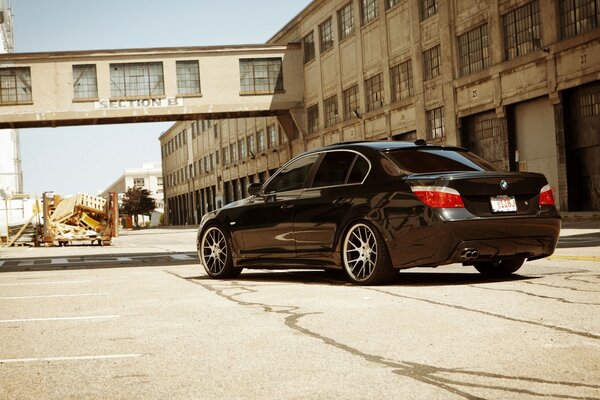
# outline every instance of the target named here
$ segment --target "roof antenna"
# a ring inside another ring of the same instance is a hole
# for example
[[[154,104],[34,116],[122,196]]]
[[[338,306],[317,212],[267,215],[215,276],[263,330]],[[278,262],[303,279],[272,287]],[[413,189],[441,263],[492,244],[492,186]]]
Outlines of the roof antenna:
[[[423,146],[427,145],[427,143],[425,139],[418,139],[414,141],[414,144],[418,146]]]

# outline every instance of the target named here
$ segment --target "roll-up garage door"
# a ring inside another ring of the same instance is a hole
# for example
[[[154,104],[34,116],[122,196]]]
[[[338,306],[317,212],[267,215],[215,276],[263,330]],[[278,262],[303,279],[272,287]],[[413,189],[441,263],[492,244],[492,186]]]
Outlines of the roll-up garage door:
[[[555,129],[554,110],[548,98],[541,98],[515,105],[515,125],[516,147],[518,154],[519,171],[539,172],[544,174],[552,187],[557,203],[559,202],[558,174],[557,161],[557,150]]]

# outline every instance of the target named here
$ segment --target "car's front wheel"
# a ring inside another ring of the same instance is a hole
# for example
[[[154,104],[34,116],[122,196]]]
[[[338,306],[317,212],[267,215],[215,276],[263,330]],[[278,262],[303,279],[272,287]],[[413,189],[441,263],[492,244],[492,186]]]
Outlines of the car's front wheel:
[[[203,234],[198,246],[198,256],[207,274],[211,277],[221,279],[233,278],[237,276],[241,273],[241,268],[235,268],[233,264],[230,240],[225,232],[220,227],[214,226],[210,226]]]
[[[343,238],[342,251],[342,259],[344,268],[347,274],[353,283],[364,285],[372,285],[385,283],[390,280],[395,274],[387,249],[383,239],[377,230],[368,223],[359,222],[353,224],[348,230]]]
[[[500,277],[509,275],[515,272],[520,269],[523,264],[525,260],[522,258],[516,258],[512,259],[504,259],[495,261],[491,261],[481,262],[474,263],[474,266],[481,274],[492,277]]]

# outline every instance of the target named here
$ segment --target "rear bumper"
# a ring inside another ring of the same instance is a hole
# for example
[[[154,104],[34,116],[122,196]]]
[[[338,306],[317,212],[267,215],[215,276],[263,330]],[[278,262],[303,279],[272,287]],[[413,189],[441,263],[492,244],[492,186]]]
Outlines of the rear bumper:
[[[515,257],[534,259],[546,257],[554,253],[560,232],[560,217],[537,217],[522,218],[492,218],[448,221],[430,221],[425,225],[414,227],[404,234],[396,233],[389,236],[388,248],[395,268],[407,268],[421,266],[435,266],[453,263],[473,264],[473,262]],[[477,250],[477,258],[465,258],[465,252]]]

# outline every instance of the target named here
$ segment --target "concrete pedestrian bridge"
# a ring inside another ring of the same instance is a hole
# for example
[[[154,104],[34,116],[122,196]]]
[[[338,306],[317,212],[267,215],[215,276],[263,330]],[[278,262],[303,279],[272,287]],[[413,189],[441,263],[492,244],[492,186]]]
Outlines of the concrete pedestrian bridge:
[[[254,45],[139,49],[0,54],[0,128],[52,127],[57,126],[205,119],[217,119],[271,115],[290,120],[290,110],[301,109],[303,100],[303,72],[300,44],[282,45]]]

